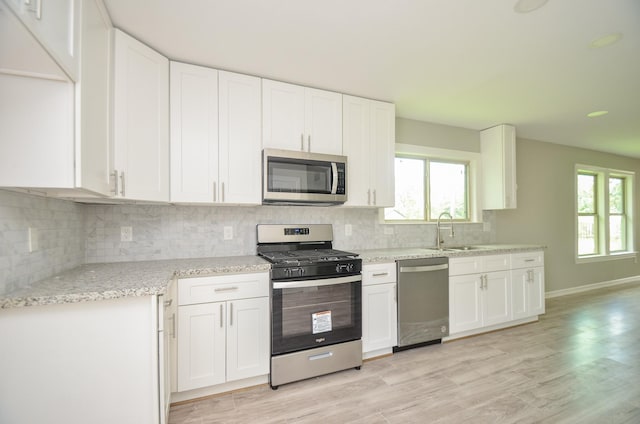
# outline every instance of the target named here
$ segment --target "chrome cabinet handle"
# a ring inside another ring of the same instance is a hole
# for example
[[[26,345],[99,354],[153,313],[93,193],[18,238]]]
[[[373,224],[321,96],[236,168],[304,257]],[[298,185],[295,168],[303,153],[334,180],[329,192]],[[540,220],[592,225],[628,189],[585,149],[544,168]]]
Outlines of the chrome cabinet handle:
[[[223,304],[220,304],[220,328],[223,328]]]
[[[225,200],[225,184],[223,181],[221,184],[221,201],[224,202]]]
[[[386,276],[390,274],[387,272],[383,272],[379,273],[373,273],[372,275],[373,277]]]
[[[308,152],[311,152],[311,137],[312,136],[308,135],[308,144],[307,148]]]
[[[377,205],[377,192],[375,188],[373,191],[373,205]]]
[[[217,200],[217,184],[214,180],[213,185],[213,201],[216,202]]]
[[[171,318],[170,318],[172,323],[171,327],[171,331],[170,336],[175,339],[176,337],[176,318],[175,314],[176,313],[172,314]]]
[[[226,292],[238,290],[238,288],[237,286],[234,286],[230,287],[216,288],[215,287],[214,292],[218,293],[221,292]]]
[[[123,170],[121,173],[121,193],[122,197],[125,197],[125,173]]]
[[[119,185],[118,180],[119,182],[119,173],[115,168],[110,174],[110,176],[114,178],[114,196],[118,196],[119,189]]]
[[[171,306],[171,305],[173,301],[173,299],[168,299],[170,300],[164,301],[164,307],[166,308],[170,306]]]
[[[304,151],[304,134],[301,133],[301,149],[299,150]]]
[[[233,326],[233,303],[230,303],[230,311],[229,322],[229,326]]]

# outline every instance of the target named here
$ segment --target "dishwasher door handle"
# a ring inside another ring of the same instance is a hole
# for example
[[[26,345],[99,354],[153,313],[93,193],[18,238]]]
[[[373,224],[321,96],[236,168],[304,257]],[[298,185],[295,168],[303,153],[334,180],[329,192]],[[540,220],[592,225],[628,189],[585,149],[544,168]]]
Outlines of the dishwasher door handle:
[[[400,273],[421,272],[430,272],[435,271],[444,270],[448,269],[448,264],[442,264],[438,265],[415,266],[410,267],[406,266],[400,266]]]

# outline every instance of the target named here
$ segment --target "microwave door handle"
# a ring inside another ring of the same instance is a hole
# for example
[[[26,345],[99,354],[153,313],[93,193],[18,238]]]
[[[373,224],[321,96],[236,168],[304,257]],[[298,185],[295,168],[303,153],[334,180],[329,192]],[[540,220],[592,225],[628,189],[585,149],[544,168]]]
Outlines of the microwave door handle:
[[[338,176],[337,165],[335,162],[331,162],[332,174],[332,181],[331,194],[336,194],[337,192]]]

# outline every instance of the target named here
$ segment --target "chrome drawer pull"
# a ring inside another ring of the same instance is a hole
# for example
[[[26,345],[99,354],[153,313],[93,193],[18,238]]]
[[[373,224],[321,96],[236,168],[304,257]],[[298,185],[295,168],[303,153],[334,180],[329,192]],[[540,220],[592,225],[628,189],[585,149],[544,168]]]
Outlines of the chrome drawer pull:
[[[376,273],[372,274],[373,277],[386,276],[390,274],[387,272],[383,272],[381,273]]]
[[[214,292],[218,293],[219,292],[225,292],[234,291],[238,290],[238,287],[236,286],[233,287],[217,288],[214,289]]]

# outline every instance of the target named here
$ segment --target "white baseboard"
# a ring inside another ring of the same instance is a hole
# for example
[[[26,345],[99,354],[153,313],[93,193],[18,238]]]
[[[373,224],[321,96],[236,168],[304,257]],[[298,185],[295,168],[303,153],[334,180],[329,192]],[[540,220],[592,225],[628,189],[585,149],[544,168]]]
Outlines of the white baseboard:
[[[639,276],[635,276],[602,282],[585,285],[571,288],[551,291],[545,293],[545,298],[552,298],[572,294],[593,290],[601,288],[624,284],[640,281],[640,274]]]

